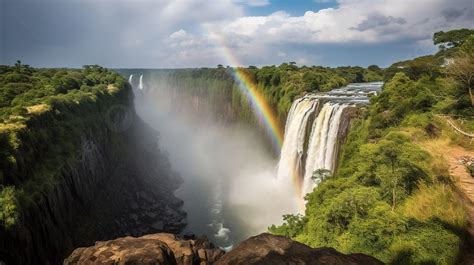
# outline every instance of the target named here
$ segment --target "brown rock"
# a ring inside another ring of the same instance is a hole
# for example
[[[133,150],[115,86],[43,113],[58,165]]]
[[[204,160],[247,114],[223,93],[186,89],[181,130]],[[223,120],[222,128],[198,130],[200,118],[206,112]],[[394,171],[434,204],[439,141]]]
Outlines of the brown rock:
[[[64,262],[64,264],[148,264],[179,264],[188,265],[204,263],[205,264],[212,264],[225,253],[222,250],[214,248],[210,242],[206,239],[200,238],[197,240],[183,240],[172,234],[164,233],[159,233],[142,236],[138,238],[132,237],[126,237],[104,242],[97,242],[94,246],[86,248],[77,248]],[[209,247],[208,249],[203,247]]]
[[[332,248],[313,248],[281,236],[272,235],[267,233],[264,233],[257,236],[252,237],[241,243],[236,248],[229,252],[219,259],[216,265],[235,265],[240,264],[244,265],[259,264],[263,265],[267,264],[271,265],[278,264],[299,264],[348,265],[352,264],[375,265],[384,264],[372,257],[361,254],[355,254],[345,255],[338,252]]]
[[[128,237],[125,237],[109,241],[101,242],[96,242],[95,246],[86,248],[77,248],[64,262],[64,264],[175,264],[175,258],[170,248],[163,242],[152,239],[148,239]]]
[[[76,264],[177,264],[190,265],[194,264],[205,265],[215,264],[220,265],[229,265],[240,264],[244,265],[261,264],[311,264],[334,265],[379,265],[383,263],[374,258],[361,254],[354,254],[344,255],[331,248],[313,248],[284,237],[265,233],[248,239],[231,251],[224,255],[223,251],[214,247],[207,238],[203,237],[195,239],[184,240],[172,234],[158,233],[137,238],[131,237],[126,237],[104,242],[98,242],[92,247],[76,249],[64,262],[65,265]]]

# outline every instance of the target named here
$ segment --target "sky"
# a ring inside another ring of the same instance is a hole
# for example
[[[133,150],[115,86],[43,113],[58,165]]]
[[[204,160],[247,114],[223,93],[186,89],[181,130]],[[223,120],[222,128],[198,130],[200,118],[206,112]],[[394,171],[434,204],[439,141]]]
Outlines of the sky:
[[[17,60],[38,67],[78,67],[89,64],[96,64],[113,68],[168,68],[213,67],[219,64],[234,66],[249,66],[278,65],[284,62],[294,61],[301,65],[316,65],[331,66],[354,65],[367,66],[373,64],[387,66],[395,62],[435,52],[437,48],[431,42],[433,32],[462,28],[474,28],[474,0],[66,0],[0,0],[0,64],[13,64]]]

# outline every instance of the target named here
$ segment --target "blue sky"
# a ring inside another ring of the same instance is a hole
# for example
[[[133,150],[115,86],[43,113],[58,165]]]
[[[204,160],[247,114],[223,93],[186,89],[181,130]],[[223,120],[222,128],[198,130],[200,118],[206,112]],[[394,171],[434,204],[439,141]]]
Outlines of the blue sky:
[[[245,10],[247,15],[252,16],[265,16],[275,12],[284,10],[288,13],[293,16],[302,16],[305,12],[310,11],[317,11],[321,9],[333,7],[337,7],[337,2],[333,0],[318,1],[312,0],[298,0],[294,1],[282,0],[274,0],[269,2],[269,4],[262,6],[251,6],[247,5]]]
[[[86,64],[99,64],[107,67],[130,68],[174,68],[225,65],[277,65],[283,62],[295,61],[300,65],[322,65],[326,66],[355,65],[366,66],[372,64],[387,66],[394,62],[436,52],[431,40],[433,32],[465,27],[474,28],[474,1],[470,0],[243,0],[73,0],[66,1],[50,0],[1,0],[0,5],[0,64],[12,64],[18,59],[30,65],[41,67],[79,67]]]

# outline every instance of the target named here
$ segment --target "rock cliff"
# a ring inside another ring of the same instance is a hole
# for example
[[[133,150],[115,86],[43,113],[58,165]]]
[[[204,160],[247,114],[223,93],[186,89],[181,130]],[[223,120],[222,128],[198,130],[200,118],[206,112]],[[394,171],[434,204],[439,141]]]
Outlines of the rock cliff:
[[[184,265],[205,264],[227,265],[236,264],[248,265],[255,264],[267,264],[271,265],[278,264],[339,264],[344,265],[349,264],[378,265],[383,263],[374,258],[361,254],[354,254],[344,255],[331,248],[312,248],[284,237],[265,233],[248,239],[226,254],[221,250],[215,248],[204,238],[189,240],[180,239],[173,235],[163,233],[143,236],[139,238],[127,237],[105,242],[98,242],[92,247],[76,249],[64,262],[65,265],[86,264],[180,264]]]
[[[96,240],[107,240],[126,235],[140,236],[147,233],[166,232],[179,233],[185,225],[185,213],[179,209],[183,202],[172,194],[182,181],[171,169],[168,159],[158,148],[157,134],[137,117],[133,109],[121,106],[118,111],[123,113],[114,118],[105,117],[103,123],[91,129],[81,141],[81,147],[74,156],[68,158],[64,167],[59,170],[58,182],[48,193],[44,193],[27,207],[23,207],[17,223],[9,228],[0,228],[0,260],[9,264],[59,264],[76,247],[92,245]]]

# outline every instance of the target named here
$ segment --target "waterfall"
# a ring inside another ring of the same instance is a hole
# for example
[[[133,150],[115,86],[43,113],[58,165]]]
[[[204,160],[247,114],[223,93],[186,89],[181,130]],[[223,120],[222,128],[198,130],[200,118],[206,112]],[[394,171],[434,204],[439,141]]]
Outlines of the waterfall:
[[[286,123],[284,139],[277,171],[278,180],[286,184],[294,183],[298,200],[304,202],[303,197],[317,186],[317,182],[312,179],[313,171],[323,169],[333,173],[337,163],[339,137],[344,136],[347,126],[341,126],[341,120],[349,118],[344,116],[345,110],[360,105],[368,104],[370,95],[377,94],[384,83],[378,82],[353,84],[324,93],[312,94],[307,95],[294,101],[290,109]]]
[[[303,180],[302,194],[303,196],[313,190],[315,183],[311,178],[314,171],[318,169],[326,169],[333,173],[335,165],[336,157],[335,158],[336,143],[339,132],[339,127],[343,111],[348,105],[325,103],[317,118],[314,123],[311,131],[311,135],[309,139],[308,151],[306,161],[305,173]]]
[[[128,81],[131,85],[132,83],[132,81],[134,74],[131,74],[129,77]]]
[[[138,88],[141,90],[143,89],[143,75],[140,75],[139,84]]]
[[[306,98],[302,98],[294,102],[290,110],[285,127],[285,134],[284,138],[285,140],[282,147],[280,160],[278,166],[278,171],[277,175],[279,180],[284,181],[298,180],[302,177],[303,169],[302,159],[304,152],[304,146],[308,121],[312,113],[314,113],[317,107],[317,101]]]

